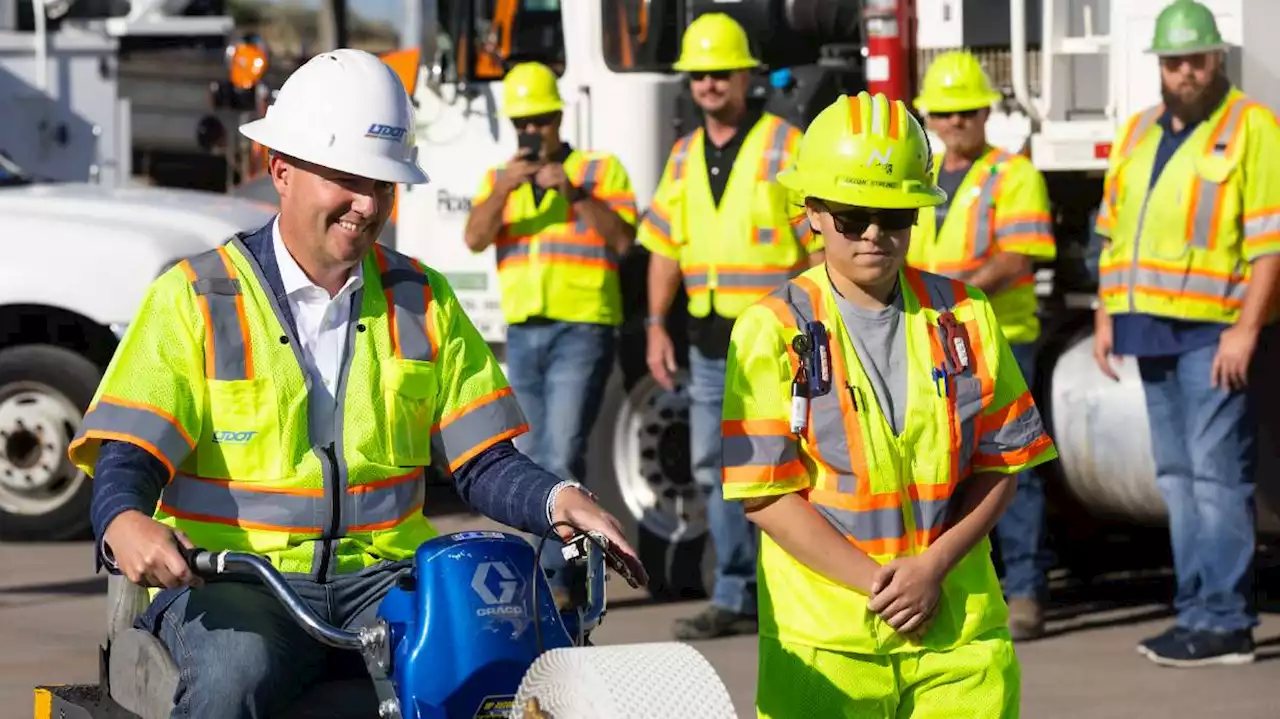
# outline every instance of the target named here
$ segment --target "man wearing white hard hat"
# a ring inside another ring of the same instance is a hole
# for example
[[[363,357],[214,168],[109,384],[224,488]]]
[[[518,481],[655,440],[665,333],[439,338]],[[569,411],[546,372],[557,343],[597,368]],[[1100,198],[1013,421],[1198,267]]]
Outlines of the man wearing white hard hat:
[[[502,371],[442,276],[414,259],[374,244],[391,211],[395,184],[428,181],[416,160],[411,100],[393,71],[372,54],[343,48],[316,56],[290,76],[264,118],[242,126],[241,133],[270,149],[269,174],[280,198],[280,214],[268,225],[180,263],[154,281],[108,369],[69,453],[76,464],[96,477],[92,513],[100,560],[135,583],[160,588],[142,622],[169,648],[180,674],[173,716],[274,716],[345,660],[306,636],[269,592],[253,582],[200,582],[190,571],[179,546],[258,553],[267,557],[319,616],[340,627],[370,623],[384,594],[409,567],[416,547],[437,534],[423,512],[426,466],[447,467],[462,497],[478,511],[520,530],[541,534],[556,520],[602,532],[619,547],[643,582],[644,571],[616,521],[585,492],[537,467],[510,443],[528,427]]]

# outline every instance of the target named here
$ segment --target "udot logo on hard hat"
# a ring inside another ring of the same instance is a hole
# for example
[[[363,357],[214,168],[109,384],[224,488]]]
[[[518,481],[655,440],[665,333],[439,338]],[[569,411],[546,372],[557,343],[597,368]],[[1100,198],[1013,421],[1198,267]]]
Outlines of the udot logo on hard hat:
[[[373,123],[369,127],[364,136],[379,139],[384,139],[396,141],[403,139],[407,132],[406,128],[377,123]]]

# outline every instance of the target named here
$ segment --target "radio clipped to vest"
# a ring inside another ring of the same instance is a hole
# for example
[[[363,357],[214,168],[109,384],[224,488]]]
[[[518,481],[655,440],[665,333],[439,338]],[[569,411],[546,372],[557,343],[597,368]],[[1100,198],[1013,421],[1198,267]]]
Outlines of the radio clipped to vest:
[[[809,403],[812,398],[823,396],[830,392],[832,383],[832,369],[830,339],[824,325],[819,322],[813,321],[806,324],[806,331],[793,339],[792,348],[797,354],[797,369],[792,385],[792,398],[790,426],[793,433],[800,434],[807,428]]]

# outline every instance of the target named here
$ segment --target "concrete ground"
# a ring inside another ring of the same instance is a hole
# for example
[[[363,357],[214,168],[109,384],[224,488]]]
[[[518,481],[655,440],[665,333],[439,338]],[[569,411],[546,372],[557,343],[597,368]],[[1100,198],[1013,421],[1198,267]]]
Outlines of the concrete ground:
[[[1110,577],[1086,587],[1056,586],[1048,639],[1018,645],[1024,676],[1022,716],[1038,719],[1134,719],[1214,716],[1235,719],[1267,719],[1277,716],[1276,701],[1280,668],[1280,595],[1262,596],[1263,622],[1257,633],[1259,661],[1247,667],[1176,670],[1156,667],[1134,652],[1134,643],[1166,626],[1168,613],[1163,601],[1170,593],[1168,577],[1159,573],[1123,579]],[[32,688],[37,684],[94,682],[97,674],[97,647],[105,620],[105,576],[94,576],[90,544],[0,544],[0,715],[0,719],[32,716]],[[700,603],[652,604],[620,581],[611,582],[611,611],[593,638],[601,645],[666,639],[673,619],[700,610]],[[753,699],[756,677],[755,637],[742,637],[695,643],[721,675],[742,718],[754,716]],[[442,531],[494,526],[488,522],[465,514],[434,518]]]

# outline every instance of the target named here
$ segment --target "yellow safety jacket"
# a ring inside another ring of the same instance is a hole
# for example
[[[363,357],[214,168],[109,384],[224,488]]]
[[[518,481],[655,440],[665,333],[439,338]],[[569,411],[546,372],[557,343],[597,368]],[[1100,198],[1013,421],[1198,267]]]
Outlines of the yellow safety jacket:
[[[1110,239],[1100,256],[1100,294],[1108,313],[1139,313],[1191,321],[1232,323],[1238,320],[1250,275],[1250,263],[1262,256],[1280,252],[1280,129],[1272,112],[1233,87],[1220,107],[1194,130],[1170,158],[1152,188],[1151,182],[1156,156],[1164,131],[1158,121],[1165,109],[1157,105],[1133,116],[1125,123],[1111,152],[1096,229]]]
[[[822,237],[811,230],[797,198],[774,180],[778,172],[791,163],[802,132],[778,117],[767,113],[746,134],[718,207],[714,200],[707,176],[704,131],[701,127],[675,142],[650,206],[638,229],[637,242],[657,254],[679,262],[688,299],[688,312],[695,317],[707,317],[713,310],[722,317],[736,318],[748,305],[808,267],[807,256],[823,249]]]
[[[922,211],[912,234],[908,257],[909,264],[920,269],[964,280],[999,252],[1014,252],[1042,261],[1052,261],[1056,255],[1048,193],[1043,177],[1027,158],[989,146],[984,155],[972,165],[954,196],[942,227],[938,229],[935,212]],[[1010,287],[991,296],[990,300],[1001,327],[1011,344],[1033,343],[1040,335],[1033,271],[1029,271]],[[935,181],[943,163],[939,155],[933,166]]]
[[[506,323],[514,324],[536,316],[561,321],[619,325],[622,319],[621,293],[618,272],[619,257],[609,244],[557,190],[547,190],[540,203],[535,202],[533,189],[527,182],[510,194],[504,207],[502,228],[495,244],[502,309]],[[562,163],[569,180],[612,208],[625,222],[636,224],[635,196],[628,174],[618,158],[608,153],[573,150]],[[472,203],[481,203],[490,195],[502,169],[501,165],[487,172]]]
[[[179,263],[153,283],[109,366],[68,453],[78,467],[92,476],[101,439],[123,440],[142,447],[163,462],[170,475],[154,518],[187,534],[198,547],[264,554],[282,572],[321,576],[352,572],[383,560],[404,560],[437,532],[423,514],[425,467],[434,463],[452,470],[494,443],[525,431],[527,426],[496,359],[471,324],[442,275],[378,244],[363,262],[364,281],[350,325],[348,361],[336,386],[335,441],[332,446],[313,446],[308,433],[308,379],[297,338],[265,284],[261,268],[238,239]]]
[[[842,320],[825,264],[809,270],[749,308],[735,323],[727,365],[723,420],[723,490],[726,500],[799,493],[853,544],[878,562],[924,553],[955,519],[953,501],[973,474],[991,472],[1011,475],[1055,458],[1056,452],[985,294],[960,282],[909,268],[900,273],[905,323],[908,391],[903,432],[895,437]],[[868,597],[827,579],[799,562],[764,534],[758,562],[760,633],[780,641],[851,653],[876,654],[951,649],[1007,622],[1007,611],[985,539],[960,561],[942,583],[940,608],[921,645],[908,642],[866,607]],[[792,339],[811,321],[823,323],[830,338],[831,390],[810,400],[805,429],[798,435],[791,432],[792,383],[799,365]],[[953,335],[944,334],[948,316],[955,320]]]

